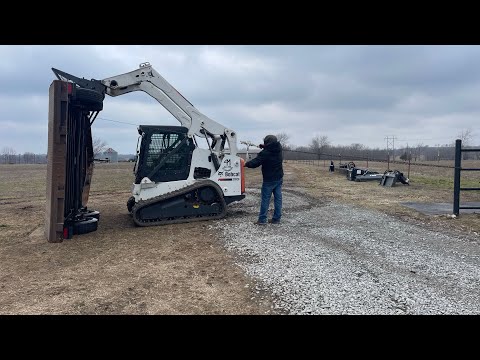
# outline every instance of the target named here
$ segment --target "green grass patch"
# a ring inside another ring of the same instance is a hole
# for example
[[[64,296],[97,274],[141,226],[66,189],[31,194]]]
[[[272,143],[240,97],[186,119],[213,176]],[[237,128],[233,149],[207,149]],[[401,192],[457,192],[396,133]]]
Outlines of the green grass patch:
[[[454,182],[453,178],[449,178],[430,176],[416,176],[411,180],[416,184],[420,184],[434,187],[440,189],[450,189],[453,191],[454,186]],[[461,179],[461,187],[474,188],[480,188],[480,182],[476,179]]]
[[[416,176],[412,179],[412,183],[430,186],[433,187],[440,189],[453,189],[453,183],[454,185],[453,179],[449,178],[434,177],[428,176]]]

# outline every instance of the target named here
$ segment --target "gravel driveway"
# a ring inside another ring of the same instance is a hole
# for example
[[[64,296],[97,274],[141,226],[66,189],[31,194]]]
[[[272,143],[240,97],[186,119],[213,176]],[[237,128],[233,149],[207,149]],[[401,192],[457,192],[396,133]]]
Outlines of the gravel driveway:
[[[228,218],[213,222],[209,227],[223,234],[225,247],[236,254],[238,263],[257,283],[256,292],[268,291],[274,298],[274,310],[279,313],[294,314],[480,314],[480,247],[475,238],[430,231],[424,228],[421,223],[411,224],[379,212],[363,209],[359,207],[314,199],[302,193],[300,189],[284,187],[282,225],[255,226],[260,201],[258,189],[247,189],[248,195],[243,201],[230,205]]]

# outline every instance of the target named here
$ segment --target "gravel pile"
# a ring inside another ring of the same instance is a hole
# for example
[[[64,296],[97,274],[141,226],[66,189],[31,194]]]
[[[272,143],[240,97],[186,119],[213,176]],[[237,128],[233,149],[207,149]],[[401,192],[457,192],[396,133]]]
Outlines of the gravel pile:
[[[301,193],[301,189],[284,188],[282,225],[255,226],[259,207],[259,189],[247,189],[248,195],[243,201],[231,204],[227,218],[214,222],[211,228],[222,233],[226,248],[237,255],[238,263],[257,283],[256,292],[269,291],[274,297],[273,311],[290,314],[480,314],[480,247],[475,238],[458,237],[426,230],[420,225],[407,224],[383,213],[337,203],[323,203]]]

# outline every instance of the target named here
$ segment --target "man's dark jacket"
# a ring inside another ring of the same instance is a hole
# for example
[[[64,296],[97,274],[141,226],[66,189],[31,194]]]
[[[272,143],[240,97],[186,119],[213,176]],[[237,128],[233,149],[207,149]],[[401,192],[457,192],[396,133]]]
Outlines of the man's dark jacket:
[[[257,157],[245,163],[245,166],[251,168],[255,168],[261,165],[262,169],[263,181],[266,182],[277,181],[282,179],[284,174],[283,171],[282,160],[283,162],[282,149],[281,144],[277,141],[275,141],[264,145],[264,149],[258,153]]]

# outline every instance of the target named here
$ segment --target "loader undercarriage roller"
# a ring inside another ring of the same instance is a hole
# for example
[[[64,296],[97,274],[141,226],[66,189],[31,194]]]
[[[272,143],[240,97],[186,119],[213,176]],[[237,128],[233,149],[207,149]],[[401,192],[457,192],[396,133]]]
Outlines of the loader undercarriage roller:
[[[146,200],[141,200],[134,205],[132,209],[133,220],[137,226],[152,226],[199,221],[223,218],[226,214],[226,203],[221,189],[214,181],[206,180],[178,190]]]

